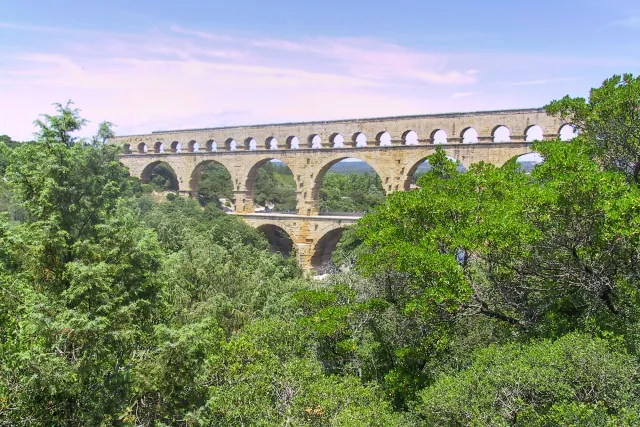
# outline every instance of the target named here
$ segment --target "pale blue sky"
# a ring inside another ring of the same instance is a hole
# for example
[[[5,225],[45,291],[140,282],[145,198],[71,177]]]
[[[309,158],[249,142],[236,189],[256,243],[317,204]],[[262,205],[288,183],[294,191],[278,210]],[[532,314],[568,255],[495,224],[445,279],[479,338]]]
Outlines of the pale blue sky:
[[[29,139],[37,113],[51,111],[50,103],[73,99],[95,126],[101,119],[116,122],[120,134],[149,132],[153,130],[284,121],[313,120],[539,106],[567,94],[584,96],[610,74],[627,72],[640,73],[640,6],[629,0],[538,1],[534,7],[531,2],[505,1],[318,1],[190,1],[172,2],[117,0],[106,2],[0,0],[0,131],[18,139]]]

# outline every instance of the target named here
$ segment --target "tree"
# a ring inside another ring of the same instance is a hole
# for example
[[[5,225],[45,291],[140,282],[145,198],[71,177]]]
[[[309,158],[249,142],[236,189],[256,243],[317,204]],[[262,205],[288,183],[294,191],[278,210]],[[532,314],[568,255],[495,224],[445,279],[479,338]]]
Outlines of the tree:
[[[364,212],[383,202],[385,198],[385,193],[382,187],[381,181],[378,175],[374,173],[352,173],[348,174],[329,172],[324,177],[320,191],[320,212]]]
[[[621,171],[636,184],[640,184],[640,76],[634,78],[633,74],[614,75],[614,76],[604,81],[601,87],[592,89],[588,100],[581,98],[572,98],[568,96],[553,102],[546,106],[547,113],[558,116],[567,123],[572,123],[580,134],[582,142],[593,147],[598,160],[608,169]]]
[[[229,201],[233,200],[233,183],[230,174],[225,167],[218,163],[212,162],[203,169],[198,187],[198,193],[201,203],[205,205],[212,202],[218,204],[220,198],[225,198]]]
[[[272,205],[274,210],[283,211],[288,211],[295,210],[296,206],[296,190],[294,178],[292,173],[286,165],[278,165],[271,162],[266,162],[257,172],[254,191],[254,201],[259,205],[265,206]]]
[[[579,334],[569,334],[555,341],[546,340],[525,345],[513,344],[501,346],[491,346],[478,352],[472,365],[467,369],[453,375],[442,376],[430,387],[421,392],[417,408],[426,425],[466,426],[471,425],[510,425],[535,426],[558,425],[637,425],[640,420],[640,410],[638,406],[637,365],[635,358],[617,349],[605,340]]]
[[[86,123],[69,103],[64,106],[56,103],[57,115],[46,115],[35,123],[39,128],[36,141],[16,148],[7,170],[7,178],[16,198],[28,215],[23,222],[13,224],[3,221],[0,239],[0,306],[3,312],[0,331],[0,417],[12,424],[54,424],[77,425],[116,423],[126,404],[132,381],[130,370],[146,347],[158,305],[159,283],[153,278],[161,257],[160,248],[152,231],[142,227],[136,212],[129,209],[122,197],[128,194],[128,172],[118,163],[118,149],[100,143],[90,144],[72,135]]]

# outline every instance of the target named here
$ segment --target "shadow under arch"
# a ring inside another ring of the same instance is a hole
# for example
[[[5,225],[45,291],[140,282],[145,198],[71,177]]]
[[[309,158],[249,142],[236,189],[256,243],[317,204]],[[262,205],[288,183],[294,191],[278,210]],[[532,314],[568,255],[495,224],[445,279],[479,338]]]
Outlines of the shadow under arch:
[[[408,171],[405,179],[404,186],[404,191],[409,191],[415,188],[415,182],[419,176],[431,170],[428,159],[429,156],[426,156],[414,163],[412,167]],[[453,157],[447,155],[447,158],[454,163],[458,163],[457,170],[461,172],[466,172],[467,168],[460,162]]]
[[[288,258],[294,253],[294,245],[289,233],[281,227],[275,224],[264,224],[257,227],[257,230],[263,233],[269,242],[271,251],[274,253],[280,253],[284,258]]]
[[[332,159],[325,163],[317,172],[313,178],[313,186],[311,189],[311,199],[314,205],[313,208],[318,212],[322,212],[326,213],[331,212],[337,213],[342,212],[362,212],[359,210],[347,209],[347,210],[327,208],[328,203],[321,203],[321,192],[327,173],[331,170],[337,174],[348,175],[352,174],[365,175],[375,175],[376,184],[379,188],[380,195],[383,200],[388,192],[384,187],[391,184],[383,182],[383,176],[376,167],[356,155],[345,155],[345,156]],[[342,164],[339,168],[334,169],[339,163]],[[367,194],[360,194],[360,196],[367,196]],[[348,198],[348,196],[343,196],[343,198]],[[368,187],[365,191],[369,191]],[[305,200],[307,198],[305,192]]]
[[[346,228],[342,227],[329,231],[318,240],[314,247],[311,259],[311,267],[319,273],[321,274],[323,267],[329,267],[332,263],[332,255],[336,248]]]
[[[176,192],[180,190],[179,183],[175,171],[171,165],[165,161],[155,161],[146,165],[141,174],[140,178],[143,184],[151,184],[155,187],[153,188],[162,191],[172,191]]]
[[[256,208],[256,213],[263,210],[257,206],[263,205],[264,211],[293,212],[297,210],[296,190],[297,190],[297,180],[288,164],[277,156],[270,156],[262,159],[254,164],[250,169],[246,177],[244,183],[248,197],[254,201]],[[260,179],[270,180],[269,185],[273,188],[262,188]],[[260,173],[261,169],[265,170],[263,174]],[[280,175],[275,178],[274,175]],[[259,194],[256,190],[260,190]]]
[[[204,160],[196,165],[191,174],[189,185],[192,194],[197,194],[199,202],[204,205],[213,202],[219,201],[221,209],[227,207],[230,211],[234,211],[233,205],[234,201],[234,183],[229,168],[222,163],[214,160]],[[204,189],[201,184],[205,185]],[[219,200],[222,198],[226,200]]]

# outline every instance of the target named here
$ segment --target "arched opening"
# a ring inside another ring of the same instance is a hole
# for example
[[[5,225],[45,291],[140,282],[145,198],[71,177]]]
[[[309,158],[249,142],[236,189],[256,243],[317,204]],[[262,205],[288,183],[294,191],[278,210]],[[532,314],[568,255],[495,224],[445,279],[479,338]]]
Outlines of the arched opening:
[[[214,161],[204,161],[196,166],[192,174],[191,181],[191,186],[197,190],[198,200],[203,206],[212,203],[216,205],[221,209],[227,212],[231,212],[235,211],[234,198],[234,189],[231,175],[225,166],[218,162]]]
[[[263,233],[269,242],[271,251],[275,253],[280,253],[285,258],[289,258],[293,252],[293,242],[288,233],[279,226],[271,224],[266,224],[258,227],[257,229]]]
[[[130,154],[132,152],[131,149],[131,145],[127,143],[122,145],[122,151],[126,154]]]
[[[559,133],[559,139],[562,141],[569,141],[579,135],[574,125],[570,124],[565,124],[560,128]]]
[[[247,188],[252,193],[256,212],[285,212],[296,213],[296,182],[293,174],[289,167],[283,162],[277,159],[265,159],[253,166],[249,173],[246,184]]]
[[[208,152],[217,152],[217,144],[215,140],[208,140],[206,144],[206,148]]]
[[[492,136],[493,134],[493,142],[499,143],[504,142],[509,142],[511,141],[509,128],[503,125],[501,125],[496,127],[493,131]]]
[[[367,145],[367,138],[365,134],[361,132],[358,132],[353,135],[353,142],[356,148],[360,148],[368,146]]]
[[[161,193],[170,191],[171,192],[177,192],[179,189],[179,185],[176,174],[173,169],[167,162],[157,161],[151,163],[145,167],[141,175],[141,181],[145,184],[150,184],[154,192]]]
[[[181,153],[182,149],[181,143],[177,141],[173,141],[171,144],[171,148],[172,152],[179,153]]]
[[[409,191],[418,188],[417,182],[421,176],[430,171],[432,167],[429,162],[428,158],[425,157],[414,164],[414,166],[408,171],[407,178],[404,184],[404,190]],[[468,170],[458,160],[450,156],[446,156],[448,160],[454,163],[457,163],[457,171],[461,172],[465,172]]]
[[[245,139],[245,150],[252,151],[257,150],[257,144],[256,140],[252,137],[248,137],[250,138]]]
[[[324,270],[329,269],[333,266],[332,255],[344,232],[344,228],[340,228],[332,230],[327,233],[316,243],[311,260],[311,266],[320,274],[324,273]]]
[[[479,141],[478,136],[478,132],[473,128],[471,127],[466,129],[461,133],[462,141],[463,144],[478,143]]]
[[[309,136],[308,143],[309,141],[309,146],[313,149],[318,149],[322,148],[322,140],[320,136],[316,134],[314,134]]]
[[[544,159],[539,153],[535,152],[531,152],[518,156],[515,160],[519,167],[519,169],[523,171],[528,174],[539,164],[543,163]]]
[[[159,141],[155,143],[154,148],[154,152],[157,153],[164,153],[164,144],[161,142]]]
[[[528,142],[541,141],[544,139],[544,135],[542,127],[538,125],[532,125],[527,128],[525,132],[525,141]]]
[[[300,148],[300,144],[299,139],[295,136],[291,136],[287,138],[287,147],[290,149],[298,149]]]
[[[331,136],[330,141],[332,144],[333,148],[344,148],[344,138],[341,134],[337,133]]]
[[[320,213],[363,213],[384,202],[386,194],[380,176],[370,165],[360,159],[350,158],[342,158],[330,162],[320,171],[315,179],[314,200],[318,200]]]
[[[225,141],[225,145],[228,151],[236,151],[237,149],[237,142],[232,138],[230,138]]]
[[[419,144],[419,140],[418,135],[415,131],[411,130],[407,130],[407,131],[403,133],[402,137],[403,139],[404,145],[417,145]]]
[[[392,140],[391,135],[387,132],[385,131],[378,134],[376,139],[377,139],[379,146],[392,146]]]
[[[193,140],[188,143],[188,150],[191,152],[197,152],[199,151],[199,147],[198,143],[194,140]]]
[[[446,144],[448,143],[448,139],[447,134],[444,130],[440,129],[434,131],[431,135],[431,139],[433,144]]]
[[[147,153],[147,145],[144,143],[139,143],[138,146],[138,151],[140,154],[144,154]]]
[[[267,149],[272,150],[277,150],[278,148],[278,142],[276,138],[274,137],[270,137],[265,140],[266,147]]]

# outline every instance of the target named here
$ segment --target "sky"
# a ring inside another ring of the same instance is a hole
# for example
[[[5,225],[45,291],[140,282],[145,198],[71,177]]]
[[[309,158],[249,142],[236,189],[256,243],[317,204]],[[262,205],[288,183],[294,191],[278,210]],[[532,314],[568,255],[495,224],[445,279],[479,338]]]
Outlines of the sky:
[[[245,1],[176,1],[125,0],[98,1],[0,0],[0,132],[18,140],[32,139],[33,122],[41,113],[53,113],[52,103],[72,100],[90,122],[85,132],[92,135],[100,121],[112,121],[119,136],[161,130],[300,121],[539,107],[565,95],[588,96],[588,91],[615,73],[640,73],[640,3],[629,0],[454,1],[399,0]]]

